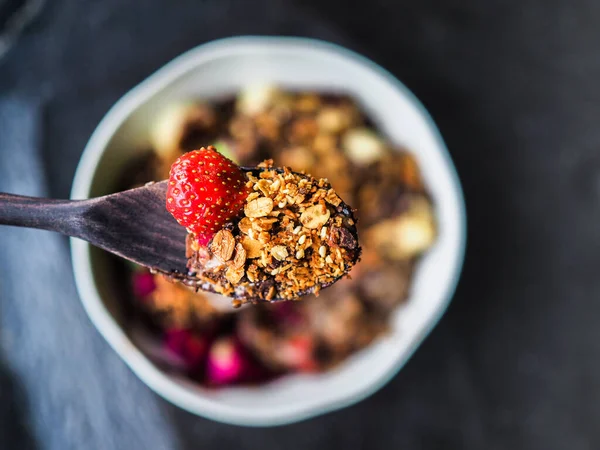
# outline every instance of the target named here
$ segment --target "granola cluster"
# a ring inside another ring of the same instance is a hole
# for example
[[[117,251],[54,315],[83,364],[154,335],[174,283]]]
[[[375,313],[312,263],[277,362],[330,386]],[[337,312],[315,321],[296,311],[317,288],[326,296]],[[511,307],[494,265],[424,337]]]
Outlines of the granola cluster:
[[[192,235],[187,241],[190,258],[190,270],[202,281],[213,282],[219,293],[230,296],[242,288],[248,301],[283,299],[293,300],[307,293],[318,294],[321,288],[329,285],[347,273],[357,260],[360,252],[356,237],[356,224],[348,208],[326,180],[292,172],[288,167],[280,171],[272,169],[272,159],[258,165],[260,170],[255,174],[249,173],[247,185],[252,191],[247,197],[242,218],[236,223],[231,223],[216,234],[206,251],[199,247]]]

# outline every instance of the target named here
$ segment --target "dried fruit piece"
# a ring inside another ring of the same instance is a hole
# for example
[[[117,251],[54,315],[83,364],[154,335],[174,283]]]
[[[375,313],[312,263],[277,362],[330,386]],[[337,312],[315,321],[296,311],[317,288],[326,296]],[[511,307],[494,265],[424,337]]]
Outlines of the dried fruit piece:
[[[144,299],[153,292],[156,288],[156,284],[154,280],[154,275],[146,271],[141,271],[143,272],[138,272],[133,275],[132,284],[133,292],[136,298],[140,299]]]
[[[206,338],[197,335],[187,329],[172,329],[166,331],[164,341],[167,350],[178,356],[184,363],[187,370],[197,370],[203,362],[207,354],[208,346]]]
[[[217,385],[229,384],[239,379],[243,372],[245,364],[245,360],[242,354],[242,350],[239,344],[235,341],[233,337],[227,336],[216,340],[212,345],[208,354],[206,373],[209,383]]]

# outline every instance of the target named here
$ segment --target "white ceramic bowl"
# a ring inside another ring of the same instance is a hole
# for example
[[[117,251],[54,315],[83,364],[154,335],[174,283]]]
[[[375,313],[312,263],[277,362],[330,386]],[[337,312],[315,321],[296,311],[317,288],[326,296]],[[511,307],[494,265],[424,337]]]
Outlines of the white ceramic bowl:
[[[405,145],[415,153],[436,207],[439,229],[437,242],[421,261],[415,275],[409,300],[393,316],[393,332],[351,358],[336,370],[325,374],[289,376],[261,387],[234,387],[216,391],[210,391],[161,371],[135,346],[121,326],[119,310],[108,272],[106,255],[77,239],[71,240],[73,264],[77,286],[86,311],[102,335],[144,383],[164,398],[190,412],[219,421],[242,425],[269,426],[293,422],[350,405],[373,393],[393,377],[416,349],[444,312],[453,294],[462,265],[465,243],[465,210],[459,181],[446,148],[430,116],[410,91],[389,73],[364,57],[334,45],[309,39],[291,38],[241,37],[221,40],[200,46],[175,59],[125,95],[106,115],[93,134],[85,149],[75,177],[72,198],[85,198],[111,192],[120,167],[148,141],[150,119],[165,106],[180,99],[200,98],[208,99],[234,93],[243,86],[255,82],[272,82],[284,87],[347,91],[358,100],[388,138],[396,143]]]

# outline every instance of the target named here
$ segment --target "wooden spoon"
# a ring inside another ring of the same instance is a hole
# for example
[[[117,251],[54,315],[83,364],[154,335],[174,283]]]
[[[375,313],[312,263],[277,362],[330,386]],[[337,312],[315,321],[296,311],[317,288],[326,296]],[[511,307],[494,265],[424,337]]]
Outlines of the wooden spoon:
[[[63,200],[29,197],[0,193],[0,225],[7,225],[43,229],[82,239],[98,247],[182,282],[210,292],[216,291],[209,283],[197,284],[197,279],[188,275],[186,252],[186,229],[177,223],[165,206],[167,181],[161,181],[137,188],[101,197],[84,200]],[[242,168],[246,171],[256,173],[261,169],[249,168]],[[351,208],[344,204],[348,217],[352,215]],[[245,298],[244,293],[239,291],[234,298]],[[325,288],[332,283],[319,286]],[[355,229],[353,233],[357,240]]]

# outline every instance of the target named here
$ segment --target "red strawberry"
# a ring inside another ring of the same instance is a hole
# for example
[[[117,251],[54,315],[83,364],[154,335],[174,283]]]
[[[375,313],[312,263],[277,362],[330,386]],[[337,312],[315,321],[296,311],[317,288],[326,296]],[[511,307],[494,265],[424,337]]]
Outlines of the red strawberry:
[[[171,167],[166,206],[168,210],[180,224],[196,235],[200,245],[207,246],[214,234],[222,228],[224,224],[236,217],[242,210],[249,191],[245,184],[247,180],[244,174],[237,165],[216,151],[214,147],[210,146],[189,152],[179,157]]]

